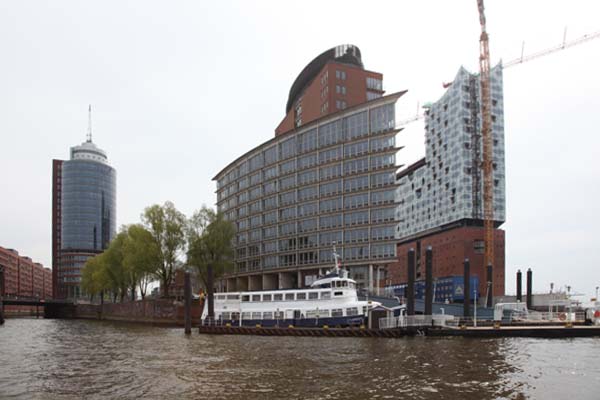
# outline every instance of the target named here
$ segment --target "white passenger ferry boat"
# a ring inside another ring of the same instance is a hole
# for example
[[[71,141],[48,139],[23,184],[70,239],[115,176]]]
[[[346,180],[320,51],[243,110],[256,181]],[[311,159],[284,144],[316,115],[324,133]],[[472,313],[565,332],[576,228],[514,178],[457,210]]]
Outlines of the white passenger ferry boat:
[[[356,282],[348,277],[348,271],[339,267],[339,257],[334,249],[335,268],[331,271],[313,282],[310,288],[281,290],[216,293],[214,296],[215,324],[230,324],[234,326],[254,326],[258,323],[262,326],[277,326],[320,327],[327,325],[332,327],[339,326],[351,326],[365,324],[369,309],[376,307],[381,303],[368,301],[358,301]],[[204,307],[202,318],[206,322],[208,307]]]

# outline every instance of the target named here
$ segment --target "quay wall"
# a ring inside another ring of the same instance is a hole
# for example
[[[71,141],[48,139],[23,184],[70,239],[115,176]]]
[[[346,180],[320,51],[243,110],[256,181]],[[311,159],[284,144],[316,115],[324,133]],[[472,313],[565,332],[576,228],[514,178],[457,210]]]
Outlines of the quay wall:
[[[97,319],[102,320],[136,322],[164,325],[184,326],[184,303],[170,299],[149,299],[138,301],[119,303],[89,304],[77,304],[72,317],[80,319]],[[201,317],[202,309],[203,304],[198,300],[193,300],[191,309],[192,325],[198,325]]]

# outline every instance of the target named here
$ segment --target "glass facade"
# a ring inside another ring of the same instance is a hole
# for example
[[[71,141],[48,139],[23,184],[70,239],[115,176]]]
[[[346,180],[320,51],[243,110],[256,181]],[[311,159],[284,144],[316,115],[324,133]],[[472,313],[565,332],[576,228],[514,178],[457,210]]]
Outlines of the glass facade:
[[[106,249],[116,230],[116,171],[108,165],[100,163],[80,160],[70,160],[63,163],[62,189],[62,250],[76,250],[99,251]]]
[[[272,140],[254,149],[228,166],[217,175],[217,206],[237,227],[235,267],[234,275],[258,271],[285,269],[292,267],[331,267],[331,246],[335,243],[345,265],[365,266],[371,261],[393,261],[395,257],[394,229],[396,224],[394,211],[396,160],[395,102],[398,96],[390,96],[355,107],[342,115],[338,114]]]

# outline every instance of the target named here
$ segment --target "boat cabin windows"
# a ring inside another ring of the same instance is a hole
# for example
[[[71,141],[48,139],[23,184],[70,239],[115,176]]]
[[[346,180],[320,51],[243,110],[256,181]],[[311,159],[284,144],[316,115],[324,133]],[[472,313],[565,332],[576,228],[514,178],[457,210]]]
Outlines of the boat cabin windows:
[[[277,319],[284,319],[284,312],[282,311],[277,311],[275,312],[274,313],[274,318]]]
[[[252,318],[250,319],[259,319],[257,320],[261,319],[261,312],[252,312]]]
[[[328,292],[322,292],[321,295],[321,299],[326,300],[330,299],[331,297],[331,292],[327,291]]]
[[[224,295],[215,295],[215,299],[218,300],[225,300],[226,298],[226,296]]]
[[[343,309],[332,309],[331,312],[331,316],[334,317],[342,317],[343,315]]]
[[[334,291],[334,296],[342,296],[343,294],[344,293],[340,291],[336,291],[335,293]]]
[[[349,282],[345,280],[335,280],[337,281],[332,281],[333,287],[339,288],[340,287],[347,287],[349,286]]]
[[[239,320],[240,316],[240,313],[238,312],[232,312],[231,315],[231,319],[235,321],[235,320]]]
[[[228,295],[226,296],[227,300],[239,300],[239,295],[235,294],[237,295]]]
[[[252,319],[252,313],[250,312],[243,312],[242,315],[242,319],[245,320]]]
[[[271,301],[272,297],[272,295],[270,294],[264,294],[262,300],[263,301]]]
[[[231,316],[230,313],[231,312],[225,312],[221,313],[221,319],[225,320],[229,320]]]
[[[273,312],[263,312],[263,317],[261,317],[265,320],[268,320],[273,319]]]
[[[250,300],[250,296],[248,295],[242,295],[242,297],[241,301],[244,302],[249,302]]]
[[[321,284],[316,287],[320,288],[329,288],[331,287],[331,283],[323,283],[325,284]]]
[[[298,292],[296,296],[297,300],[306,300],[306,292]]]
[[[346,310],[346,314],[347,316],[351,316],[358,315],[358,309],[355,307],[351,307],[353,308],[347,308]]]
[[[252,295],[252,301],[254,302],[258,302],[260,301],[260,297],[262,296],[258,295]]]
[[[273,299],[275,301],[282,301],[283,299],[283,295],[281,294],[274,294]]]
[[[319,293],[317,292],[311,292],[307,293],[309,294],[309,300],[319,299],[318,298]]]
[[[294,300],[294,293],[286,293],[285,296],[285,300]]]

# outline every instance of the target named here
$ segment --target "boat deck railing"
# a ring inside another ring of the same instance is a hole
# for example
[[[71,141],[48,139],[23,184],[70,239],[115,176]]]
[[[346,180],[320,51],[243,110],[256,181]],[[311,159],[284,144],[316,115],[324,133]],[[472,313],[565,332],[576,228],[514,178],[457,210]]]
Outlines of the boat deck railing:
[[[511,315],[511,322],[515,321],[534,322],[584,322],[586,317],[584,311],[579,312],[544,312],[530,311],[525,315]]]

